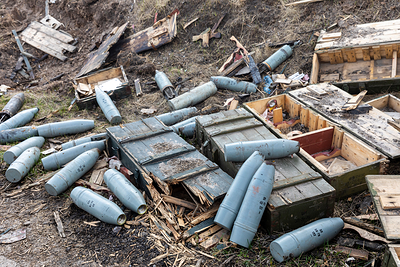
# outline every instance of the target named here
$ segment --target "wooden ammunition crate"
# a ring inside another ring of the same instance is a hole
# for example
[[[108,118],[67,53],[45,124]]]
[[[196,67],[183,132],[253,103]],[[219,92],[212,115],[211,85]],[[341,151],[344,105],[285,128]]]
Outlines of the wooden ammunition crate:
[[[335,190],[323,178],[296,155],[291,158],[284,158],[271,160],[275,165],[275,177],[274,188],[263,217],[262,224],[269,232],[278,231],[285,231],[298,228],[311,221],[321,218],[331,216],[333,212],[335,196]],[[197,140],[203,152],[207,157],[215,162],[225,171],[233,177],[236,175],[242,164],[225,161],[224,154],[224,145],[231,143],[243,141],[251,141],[277,138],[259,121],[255,119],[252,114],[243,109],[234,109],[236,110],[226,111],[204,116],[200,116],[196,118],[196,130]]]
[[[365,179],[365,175],[383,173],[387,163],[387,158],[383,155],[358,139],[350,133],[344,130],[337,124],[328,120],[313,110],[312,110],[289,95],[285,94],[246,103],[244,106],[269,128],[277,137],[295,140],[299,141],[301,148],[299,154],[309,165],[323,175],[323,176],[336,190],[336,197],[339,199],[361,192],[367,189]],[[286,115],[283,121],[274,123],[267,119],[262,115],[268,107],[268,103],[275,100],[277,108],[281,108]],[[296,129],[302,129],[302,134],[290,137],[286,134]]]
[[[381,266],[384,267],[400,267],[400,244],[389,244],[388,247],[385,252],[382,264]]]
[[[395,119],[400,119],[400,99],[390,94],[388,94],[372,100],[371,100],[367,102],[366,103],[383,112],[387,115]]]
[[[75,89],[75,95],[77,106],[81,109],[93,109],[93,107],[98,106],[94,92],[95,86],[102,82],[116,78],[120,80],[122,84],[112,91],[108,92],[111,99],[114,100],[125,98],[131,95],[131,90],[129,86],[129,82],[122,66],[118,68],[109,68],[97,71],[85,76],[79,77],[75,81],[78,86],[80,83],[84,84],[91,88],[92,92],[89,96],[85,96],[80,93]]]
[[[200,203],[210,207],[216,200],[223,197],[229,188],[233,180],[229,175],[224,172],[214,163],[209,160],[155,117],[153,117],[119,126],[107,128],[109,138],[107,147],[109,155],[114,155],[118,157],[124,165],[134,174],[138,184],[151,197],[151,187],[153,180],[165,195],[172,195],[172,187],[174,184],[181,183],[190,190],[192,194],[198,197]]]
[[[321,32],[316,45],[313,60],[312,71],[310,79],[310,83],[315,84],[323,82],[331,82],[335,85],[353,94],[357,93],[361,90],[368,90],[369,93],[378,93],[389,90],[400,90],[400,53],[399,49],[400,41],[400,20],[394,20],[390,21],[378,22],[358,25],[351,27],[340,29],[341,32]]]

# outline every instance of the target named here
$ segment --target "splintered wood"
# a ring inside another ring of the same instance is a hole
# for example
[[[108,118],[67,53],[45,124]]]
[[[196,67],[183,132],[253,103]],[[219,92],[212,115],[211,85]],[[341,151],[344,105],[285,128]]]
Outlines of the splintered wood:
[[[63,61],[64,61],[68,58],[63,55],[64,51],[74,52],[77,46],[69,45],[70,42],[74,41],[73,37],[63,32],[58,31],[50,27],[44,25],[38,22],[34,21],[20,34],[21,40],[48,54],[49,54]]]

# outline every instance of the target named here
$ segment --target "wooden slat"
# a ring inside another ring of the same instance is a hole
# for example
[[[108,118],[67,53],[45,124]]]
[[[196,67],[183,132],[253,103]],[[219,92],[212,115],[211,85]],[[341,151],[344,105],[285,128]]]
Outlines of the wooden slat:
[[[392,69],[391,76],[392,78],[396,76],[397,72],[397,51],[393,51],[392,56]]]
[[[28,26],[30,27],[37,30],[42,32],[49,36],[53,36],[52,37],[64,42],[64,43],[68,43],[74,41],[74,38],[70,36],[59,31],[53,29],[38,22],[34,21]]]
[[[334,54],[336,63],[343,63],[344,61],[343,54],[341,50],[337,51],[335,51]]]
[[[362,142],[346,133],[345,133],[343,137],[342,148],[342,156],[346,159],[352,162],[358,166],[361,166],[368,163],[376,161],[380,158],[380,154],[378,154],[374,151],[365,146],[364,146]]]
[[[312,67],[310,81],[311,84],[315,84],[318,83],[318,78],[320,65],[319,61],[318,56],[315,52],[313,55]]]
[[[65,56],[61,53],[49,47],[45,46],[40,43],[35,41],[35,40],[20,37],[27,43],[42,51],[55,57],[63,61],[64,61],[68,58]]]
[[[386,210],[387,209],[400,209],[400,193],[399,195],[385,194],[381,194],[380,197],[380,201],[382,208],[382,209]]]
[[[310,85],[306,87],[307,89],[313,93],[318,94],[316,95],[322,96],[328,94],[324,89],[317,85]]]
[[[305,125],[305,127],[308,127],[309,123],[309,109],[306,109],[302,108],[300,114],[300,120],[301,124]]]
[[[273,123],[275,124],[283,121],[283,119],[282,108],[280,107],[281,108],[277,108],[273,110]]]
[[[187,201],[177,198],[163,194],[161,196],[165,202],[170,203],[184,207],[194,210],[196,207],[196,205],[192,202]]]
[[[340,74],[338,73],[333,73],[331,74],[321,74],[320,77],[320,81],[323,82],[339,81],[340,79]]]

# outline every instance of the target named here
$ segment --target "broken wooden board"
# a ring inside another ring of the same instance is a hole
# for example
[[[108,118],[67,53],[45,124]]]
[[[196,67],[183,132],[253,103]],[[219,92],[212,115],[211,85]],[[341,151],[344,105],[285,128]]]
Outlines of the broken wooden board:
[[[347,111],[355,109],[360,103],[364,97],[367,93],[367,90],[364,90],[357,95],[348,100],[342,107],[341,109]]]
[[[0,244],[8,244],[16,242],[21,240],[26,239],[26,229],[24,228],[22,229],[21,229],[13,231],[0,235]]]
[[[342,246],[336,246],[333,251],[339,253],[347,255],[347,257],[354,257],[355,259],[364,260],[368,260],[368,255],[369,255],[368,251],[356,249],[351,248]]]
[[[307,89],[313,93],[318,95],[319,96],[327,95],[328,93],[321,88],[321,87],[313,85],[310,85],[306,87]]]
[[[173,13],[163,19],[158,21],[152,26],[126,38],[121,40],[115,45],[110,49],[110,58],[114,60],[119,53],[130,52],[138,53],[152,49],[156,50],[159,47],[172,41],[176,35],[177,31],[176,23],[177,13]]]
[[[90,183],[96,184],[101,186],[102,185],[104,180],[103,178],[104,174],[108,169],[109,168],[104,168],[102,169],[98,169],[93,171],[89,180]]]
[[[305,222],[328,216],[333,213],[334,198],[335,190],[316,172],[296,155],[291,158],[274,159],[275,169],[275,176],[274,189],[269,200],[268,205],[264,213],[264,218],[261,224],[269,231],[277,231],[295,229],[302,226]],[[269,139],[277,139],[260,121],[256,120],[252,114],[241,108],[233,110],[216,113],[210,115],[200,116],[196,118],[196,135],[198,143],[203,147],[203,153],[211,160],[218,163],[220,167],[233,177],[237,174],[242,164],[225,161],[224,150],[224,144],[246,141],[253,141]],[[294,217],[298,218],[295,220],[291,219]]]
[[[34,21],[20,34],[21,40],[44,52],[64,61],[68,58],[63,54],[65,50],[70,52],[74,52],[77,46],[69,45],[70,42],[74,41],[73,37],[65,33],[56,30],[52,28],[35,21]]]
[[[193,194],[197,197],[202,205],[211,206],[218,199],[223,197],[229,188],[233,180],[229,175],[224,172],[214,163],[209,160],[168,127],[167,127],[156,118],[152,117],[138,121],[118,126],[107,128],[107,132],[110,137],[109,148],[109,155],[114,155],[118,157],[126,167],[134,173],[140,172],[140,179],[144,183],[139,185],[144,189],[148,183],[143,176],[144,174],[152,178],[158,185],[165,195],[171,195],[171,186],[178,183],[182,183]]]
[[[392,196],[398,196],[400,193],[400,175],[367,175],[366,178],[369,190],[373,198],[375,208],[382,224],[383,229],[385,233],[386,238],[390,240],[400,240],[400,230],[398,226],[398,222],[400,221],[400,209],[384,209],[383,207],[384,203],[381,202],[381,196],[385,197]]]
[[[290,95],[303,104],[326,118],[327,120],[340,125],[346,130],[363,141],[390,158],[394,159],[400,157],[400,132],[386,122],[392,120],[392,118],[386,114],[375,108],[372,108],[367,114],[351,115],[341,112],[341,107],[353,96],[333,85],[327,84],[320,84],[329,94],[325,96],[320,100],[316,101],[305,96],[308,92],[306,88],[299,89],[289,92]]]
[[[386,210],[391,209],[400,209],[400,191],[398,195],[390,194],[388,195],[384,194],[380,195],[380,200],[382,208],[382,209]]]
[[[200,246],[204,248],[204,249],[208,249],[214,246],[223,238],[229,236],[229,232],[227,229],[223,229],[216,233],[208,239],[201,243]]]
[[[392,242],[388,240],[381,236],[377,235],[353,225],[346,223],[344,223],[344,228],[342,229],[348,229],[356,231],[361,237],[370,241],[381,241],[386,243],[390,243]]]
[[[106,60],[109,54],[109,50],[120,38],[124,32],[129,22],[126,22],[125,24],[119,27],[114,28],[110,33],[107,38],[100,46],[97,50],[90,53],[87,57],[88,57],[84,64],[82,68],[76,76],[78,78],[95,70],[99,69]]]

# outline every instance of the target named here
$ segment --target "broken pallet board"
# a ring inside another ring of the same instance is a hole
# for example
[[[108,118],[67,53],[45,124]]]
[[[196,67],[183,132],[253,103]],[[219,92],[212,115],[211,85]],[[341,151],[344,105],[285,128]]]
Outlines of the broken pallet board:
[[[42,24],[38,22],[34,21],[20,34],[21,40],[33,46],[38,49],[55,57],[63,61],[64,61],[68,58],[62,53],[65,49],[70,52],[74,52],[76,48],[75,46],[68,44],[74,40],[72,36],[56,30]]]

